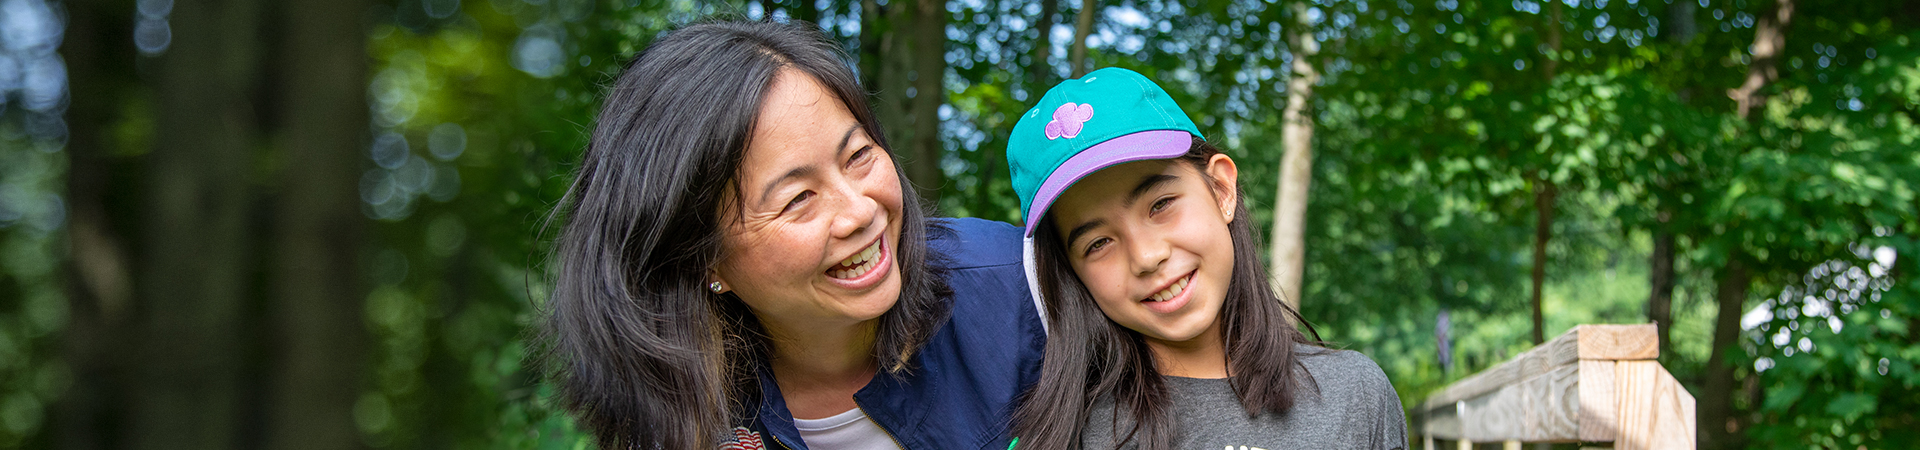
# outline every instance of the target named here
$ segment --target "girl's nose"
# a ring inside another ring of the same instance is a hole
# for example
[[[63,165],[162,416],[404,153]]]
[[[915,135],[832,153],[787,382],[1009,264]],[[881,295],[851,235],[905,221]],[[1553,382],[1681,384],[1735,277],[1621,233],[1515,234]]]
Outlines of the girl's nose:
[[[1170,247],[1165,241],[1157,236],[1137,236],[1130,240],[1129,248],[1137,275],[1149,275],[1158,271],[1170,257]]]

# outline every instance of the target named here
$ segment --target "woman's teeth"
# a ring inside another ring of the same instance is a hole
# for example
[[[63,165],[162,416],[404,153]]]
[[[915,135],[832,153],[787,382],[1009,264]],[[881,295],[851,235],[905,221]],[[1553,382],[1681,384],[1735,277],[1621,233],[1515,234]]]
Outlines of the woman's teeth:
[[[865,274],[876,266],[876,260],[880,252],[880,242],[876,241],[875,243],[862,251],[842,261],[837,265],[826,272],[829,276],[843,279],[860,277]]]
[[[1166,289],[1146,299],[1146,301],[1157,302],[1165,301],[1175,297],[1182,293],[1192,277],[1185,277],[1180,280]]]

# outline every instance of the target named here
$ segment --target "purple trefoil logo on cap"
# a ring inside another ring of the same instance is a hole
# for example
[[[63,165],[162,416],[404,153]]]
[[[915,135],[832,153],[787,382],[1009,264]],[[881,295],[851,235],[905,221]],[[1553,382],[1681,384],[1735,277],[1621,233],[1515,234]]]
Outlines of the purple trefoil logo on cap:
[[[1083,128],[1085,122],[1093,116],[1093,107],[1088,104],[1077,104],[1069,102],[1062,105],[1055,110],[1052,115],[1053,120],[1046,124],[1045,133],[1049,140],[1057,139],[1062,137],[1073,138],[1077,136]]]

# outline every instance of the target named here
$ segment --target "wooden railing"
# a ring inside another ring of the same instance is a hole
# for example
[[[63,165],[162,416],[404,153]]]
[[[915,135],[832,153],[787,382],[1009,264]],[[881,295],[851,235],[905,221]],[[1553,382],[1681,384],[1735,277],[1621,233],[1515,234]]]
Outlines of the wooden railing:
[[[1471,449],[1473,444],[1505,443],[1507,448],[1516,448],[1518,443],[1583,443],[1590,446],[1611,446],[1616,449],[1695,449],[1695,399],[1656,360],[1660,351],[1654,324],[1638,325],[1582,325],[1493,368],[1458,381],[1429,396],[1416,413],[1417,426],[1426,450],[1445,448]]]

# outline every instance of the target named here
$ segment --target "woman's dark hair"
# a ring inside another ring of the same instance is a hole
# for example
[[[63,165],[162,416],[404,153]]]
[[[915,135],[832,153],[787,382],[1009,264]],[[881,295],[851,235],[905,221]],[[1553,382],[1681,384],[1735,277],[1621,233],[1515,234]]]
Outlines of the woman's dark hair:
[[[1113,426],[1116,448],[1131,440],[1142,450],[1169,450],[1178,434],[1168,410],[1172,400],[1143,336],[1106,318],[1068,262],[1065,247],[1049,213],[1036,228],[1034,243],[1038,281],[1051,328],[1038,384],[1025,397],[1015,414],[1015,435],[1020,437],[1022,449],[1079,449],[1085,426]],[[1220,317],[1231,386],[1248,414],[1288,412],[1305,379],[1291,369],[1300,363],[1293,344],[1317,344],[1317,332],[1277,295],[1257,254],[1261,248],[1251,228],[1245,200],[1236,202],[1235,213],[1228,227],[1234,253],[1232,272]],[[1205,177],[1207,160],[1221,151],[1196,137],[1187,153],[1177,159],[1194,167]],[[1114,400],[1114,424],[1087,424],[1089,412],[1102,397]],[[1293,323],[1303,324],[1316,337],[1310,341]],[[1131,426],[1121,431],[1121,417],[1131,416]],[[1246,198],[1236,185],[1233,194]]]
[[[836,96],[882,149],[887,147],[882,131],[841,51],[813,26],[764,22],[711,22],[691,25],[664,34],[632,60],[610,88],[572,186],[553,214],[564,221],[553,254],[555,290],[546,310],[543,340],[546,374],[557,384],[559,401],[606,449],[713,448],[729,428],[756,415],[761,394],[758,376],[771,348],[759,320],[733,294],[715,294],[706,289],[709,272],[721,255],[723,229],[740,218],[722,212],[738,202],[737,176],[764,97],[779,71],[793,70],[808,74]],[[896,246],[903,287],[897,304],[879,318],[874,355],[883,371],[895,376],[910,369],[909,359],[948,317],[947,286],[929,262],[926,215],[902,172],[902,233]]]

